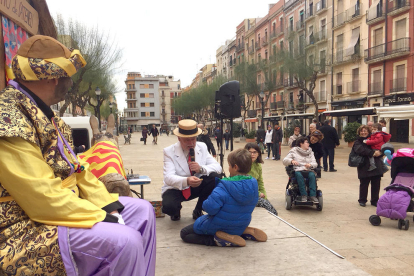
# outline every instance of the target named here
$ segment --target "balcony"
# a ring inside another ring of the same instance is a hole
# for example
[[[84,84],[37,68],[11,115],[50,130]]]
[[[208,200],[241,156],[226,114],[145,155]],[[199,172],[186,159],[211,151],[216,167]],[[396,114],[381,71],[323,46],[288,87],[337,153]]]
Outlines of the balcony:
[[[257,111],[255,110],[248,110],[248,116],[249,118],[253,118],[257,117]]]
[[[255,44],[255,49],[258,50],[262,47],[261,42],[260,44],[260,39],[258,43],[257,41]]]
[[[362,52],[360,48],[361,47],[356,46],[353,52],[355,53],[351,55],[349,55],[345,54],[349,51],[340,50],[334,53],[333,58],[333,65],[336,66],[344,64],[351,62],[355,62],[361,59],[362,57]]]
[[[400,13],[410,9],[410,1],[408,0],[395,0],[391,2],[390,0],[388,3],[388,7],[387,11],[389,16],[392,16]]]
[[[287,1],[286,1],[284,5],[284,9],[286,9],[298,1],[299,0],[289,0]]]
[[[272,40],[284,34],[284,30],[283,25],[284,24],[280,25],[277,27],[276,28],[270,35],[270,39]]]
[[[250,54],[254,54],[254,46],[253,45],[248,48],[248,53]]]
[[[378,95],[379,96],[383,94],[383,83],[381,82],[377,82],[373,83],[370,83],[368,89],[368,96],[374,96]]]
[[[294,32],[294,28],[292,24],[291,26],[287,27],[285,31],[285,35],[288,36],[292,35]]]
[[[279,109],[284,109],[284,101],[277,101],[276,104],[276,108]]]
[[[124,101],[135,101],[138,99],[136,98],[128,98]]]
[[[399,39],[386,43],[375,46],[365,50],[364,55],[364,59],[367,64],[369,64],[397,57],[409,54],[410,52],[410,39],[411,38],[408,37]]]
[[[370,7],[366,12],[366,21],[367,25],[371,25],[381,21],[385,19],[385,9],[379,5],[376,6],[378,7]]]
[[[263,38],[262,41],[262,46],[264,47],[268,45],[268,40],[267,36]]]
[[[347,94],[356,94],[361,92],[361,81],[359,80],[353,80],[355,81],[348,82],[347,85]]]
[[[334,86],[334,95],[337,96],[342,96],[343,94],[343,86],[341,85],[338,85]]]
[[[303,20],[300,20],[296,22],[296,31],[299,31],[303,29],[305,24]]]
[[[295,107],[297,110],[301,110],[304,109],[305,105],[304,106],[304,102],[300,101],[295,101]]]
[[[287,104],[287,108],[285,109],[290,110],[294,110],[295,108],[294,102],[288,102]]]
[[[245,49],[244,43],[240,44],[236,46],[236,51],[239,52]]]
[[[125,92],[133,91],[137,91],[137,89],[135,88],[127,88],[126,87]]]
[[[361,11],[362,7],[362,4],[358,5],[360,6],[354,6],[351,8],[342,13],[339,14],[334,17],[334,30],[342,26],[346,23],[349,23],[362,17]]]
[[[326,91],[322,90],[323,91],[315,92],[314,91],[314,96],[317,102],[326,102]]]
[[[316,33],[315,32],[316,43],[325,42],[327,39],[327,32],[325,28],[322,29],[322,30]]]
[[[283,80],[282,79],[278,79],[274,81],[273,84],[275,85],[275,89],[280,88],[284,86]]]
[[[293,78],[286,78],[284,81],[284,87],[291,88],[297,87],[296,86]]]
[[[276,110],[277,108],[277,102],[271,102],[270,105],[270,109],[272,110]]]
[[[305,21],[307,21],[313,19],[315,15],[315,12],[313,6],[311,9],[310,6],[306,13],[306,17]]]
[[[405,92],[406,92],[407,88],[406,86],[407,80],[406,78],[396,78],[398,79],[394,79],[390,80],[390,93]]]
[[[326,0],[323,0],[317,3],[316,4],[316,14],[319,14],[327,10]]]
[[[229,62],[229,66],[232,67],[234,64],[233,60],[231,59]],[[204,82],[204,79],[203,80]]]

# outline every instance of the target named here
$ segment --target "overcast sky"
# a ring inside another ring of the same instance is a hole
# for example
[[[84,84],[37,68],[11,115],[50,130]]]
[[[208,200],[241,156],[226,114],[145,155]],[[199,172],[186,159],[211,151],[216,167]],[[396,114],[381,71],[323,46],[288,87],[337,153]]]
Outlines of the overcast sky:
[[[228,39],[235,37],[237,25],[245,18],[264,17],[268,11],[269,4],[278,1],[262,0],[212,0],[208,1],[186,0],[163,0],[159,1],[131,0],[120,0],[116,1],[102,0],[73,0],[69,1],[55,0],[46,0],[52,17],[61,14],[66,19],[71,18],[88,25],[94,26],[98,25],[101,30],[109,32],[115,37],[123,51],[124,59],[122,74],[114,76],[120,88],[125,88],[124,82],[127,72],[140,72],[144,74],[154,74],[173,75],[176,80],[180,79],[183,87],[190,85],[199,69],[206,64],[215,62],[216,50]],[[126,107],[125,98],[125,92],[116,94],[119,109]]]

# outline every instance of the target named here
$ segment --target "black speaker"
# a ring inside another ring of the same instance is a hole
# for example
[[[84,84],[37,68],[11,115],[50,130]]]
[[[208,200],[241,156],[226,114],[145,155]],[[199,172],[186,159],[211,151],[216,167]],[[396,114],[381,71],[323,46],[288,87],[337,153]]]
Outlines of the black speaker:
[[[215,99],[215,114],[216,118],[236,118],[241,117],[241,112],[240,89],[240,85],[238,81],[229,81],[221,86],[217,92],[216,90]]]

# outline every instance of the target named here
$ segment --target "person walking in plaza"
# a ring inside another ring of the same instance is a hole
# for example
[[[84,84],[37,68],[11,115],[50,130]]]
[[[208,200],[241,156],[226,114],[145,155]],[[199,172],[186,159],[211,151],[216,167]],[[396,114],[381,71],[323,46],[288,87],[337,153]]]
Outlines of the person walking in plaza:
[[[295,146],[296,142],[297,139],[302,136],[300,133],[300,127],[298,126],[297,125],[294,129],[294,134],[291,136],[290,137],[288,143],[289,147],[291,148]]]
[[[267,147],[267,155],[266,159],[269,159],[270,155],[272,151],[273,146],[272,139],[273,133],[272,126],[270,125],[268,125],[265,138],[265,143]]]
[[[257,144],[258,144],[261,151],[261,154],[264,154],[265,142],[265,140],[266,132],[262,126],[259,126],[257,131],[256,132],[256,138]]]
[[[229,142],[231,138],[231,135],[228,129],[225,130],[227,131],[223,134],[225,142],[226,150],[229,150]]]
[[[300,193],[300,197],[297,198],[301,202],[308,202],[308,195],[306,190],[305,177],[308,178],[309,184],[309,194],[310,200],[314,203],[320,203],[316,195],[316,178],[315,174],[313,170],[317,167],[317,164],[312,150],[309,146],[309,142],[306,137],[301,137],[296,140],[296,146],[291,149],[288,154],[283,160],[283,164],[286,166],[292,165],[295,171],[295,175],[298,183]]]
[[[148,131],[146,127],[144,126],[142,131],[142,135],[144,143],[145,146],[146,144],[148,133]]]
[[[278,215],[277,211],[267,199],[267,194],[265,189],[264,184],[262,173],[262,166],[263,162],[262,155],[260,149],[257,144],[253,143],[247,143],[244,148],[249,151],[251,155],[252,160],[252,164],[251,169],[248,174],[255,178],[257,180],[258,184],[259,193],[259,197],[258,201],[256,205],[258,207],[262,207],[274,214]]]
[[[222,141],[223,139],[222,134],[220,128],[221,127],[217,127],[214,134],[215,136],[216,141],[217,145],[218,151],[220,151],[220,147],[222,147]]]
[[[158,129],[156,128],[155,124],[153,124],[151,129],[150,130],[149,136],[150,135],[154,136],[153,137],[153,144],[157,145],[155,144],[157,144],[157,140],[159,133]]]
[[[318,130],[322,132],[322,133],[324,137],[322,141],[323,149],[323,168],[325,172],[328,171],[328,162],[327,160],[329,156],[329,170],[330,172],[334,172],[338,171],[334,168],[334,165],[335,147],[340,145],[338,136],[337,132],[335,128],[331,126],[331,120],[325,120],[324,125]]]
[[[197,141],[205,143],[208,149],[208,152],[215,157],[216,157],[216,152],[213,143],[212,143],[208,133],[208,131],[204,126],[203,124],[199,124],[196,126],[202,130],[202,133],[198,136],[197,137]]]
[[[258,196],[258,185],[256,179],[247,174],[250,170],[252,164],[252,160],[248,151],[244,149],[238,149],[228,154],[228,160],[230,177],[222,179],[217,181],[217,185],[209,197],[204,202],[202,207],[207,213],[196,220],[194,224],[189,225],[181,230],[180,234],[181,238],[184,242],[209,246],[223,246],[242,247],[246,245],[245,239],[255,240],[263,242],[267,240],[267,235],[261,230],[256,228],[248,227],[251,221],[253,211],[256,205]]]
[[[164,177],[162,191],[162,212],[170,216],[173,221],[181,220],[181,214],[182,202],[198,198],[198,200],[192,214],[193,220],[203,215],[202,210],[202,204],[212,192],[215,186],[215,177],[220,178],[222,169],[217,161],[208,153],[206,144],[196,140],[197,136],[201,134],[202,130],[197,127],[197,123],[193,120],[186,119],[179,121],[177,128],[172,132],[178,137],[178,142],[168,147],[164,148]]]
[[[370,146],[363,142],[365,140],[370,136],[371,132],[368,126],[362,125],[358,128],[357,133],[358,137],[353,146],[355,153],[363,157],[363,163],[357,167],[358,179],[360,180],[359,197],[358,201],[360,206],[365,207],[366,205],[368,193],[368,187],[371,182],[371,205],[376,206],[379,198],[380,185],[383,174],[384,173],[382,164],[381,151],[372,149]],[[369,170],[370,166],[370,162],[368,158],[373,157],[375,162],[376,168],[373,170]]]
[[[276,160],[280,160],[281,150],[281,145],[283,137],[282,129],[280,127],[278,122],[276,122],[274,128],[272,136],[273,150],[273,157],[272,159]]]
[[[71,50],[52,37],[36,35],[26,40],[20,47],[12,62],[12,69],[15,77],[0,94],[0,111],[4,115],[0,123],[0,234],[1,238],[0,255],[2,272],[8,271],[15,275],[155,275],[156,245],[155,218],[153,207],[149,202],[138,198],[120,197],[110,194],[102,182],[92,173],[88,164],[74,154],[71,128],[49,107],[63,101],[73,83],[71,77],[86,63],[79,50]]]

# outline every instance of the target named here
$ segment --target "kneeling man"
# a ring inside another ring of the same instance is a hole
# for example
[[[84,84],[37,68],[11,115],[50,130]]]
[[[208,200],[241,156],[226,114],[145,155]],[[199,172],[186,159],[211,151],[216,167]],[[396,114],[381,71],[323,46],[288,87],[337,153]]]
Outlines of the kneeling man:
[[[186,119],[179,122],[179,127],[172,132],[178,137],[178,142],[164,149],[164,185],[162,188],[162,195],[163,213],[169,215],[173,221],[179,220],[181,216],[180,211],[182,207],[181,202],[188,201],[198,197],[198,201],[193,212],[193,219],[196,219],[202,215],[202,204],[212,192],[215,187],[215,178],[220,176],[222,169],[219,164],[208,152],[207,147],[204,143],[196,141],[197,136],[203,131],[197,127],[197,123],[193,120]],[[191,161],[191,151],[194,150],[194,161]]]

